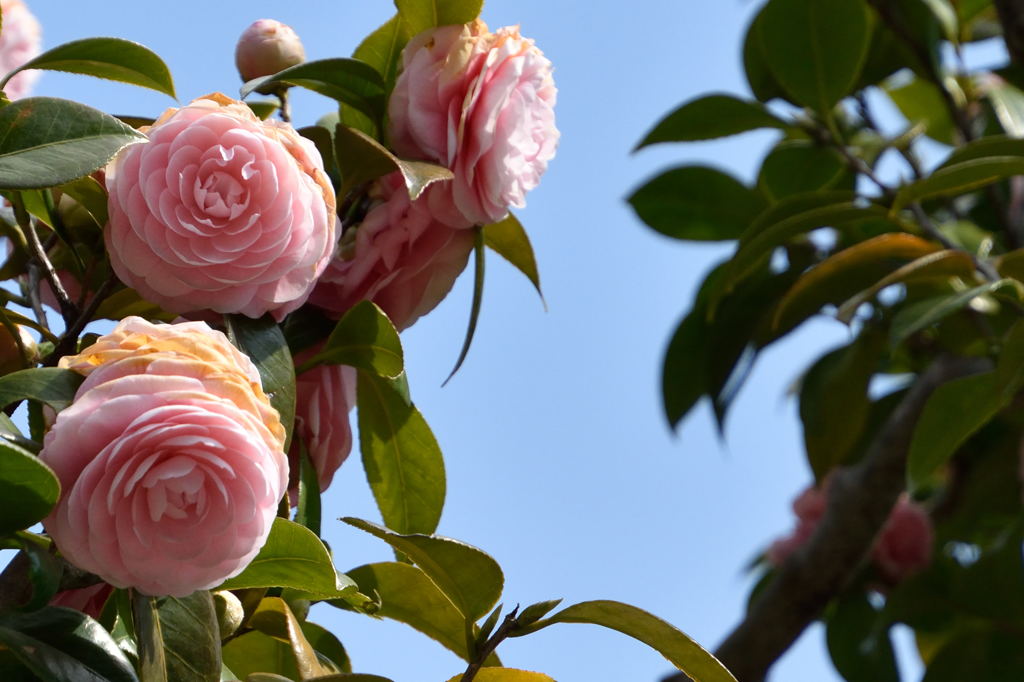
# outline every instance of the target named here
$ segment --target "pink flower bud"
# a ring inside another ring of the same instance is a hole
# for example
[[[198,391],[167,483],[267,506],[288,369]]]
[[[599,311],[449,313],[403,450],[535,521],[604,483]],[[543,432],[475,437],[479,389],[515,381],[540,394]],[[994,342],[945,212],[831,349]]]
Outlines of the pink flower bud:
[[[260,19],[251,24],[241,35],[236,47],[235,58],[237,68],[242,79],[247,81],[260,77],[270,75],[305,61],[305,54],[303,46],[297,34],[291,27],[273,19]]]
[[[934,539],[934,533],[931,520],[923,508],[903,495],[897,502],[880,534],[872,552],[872,557],[876,565],[885,578],[894,583],[900,582],[923,569],[930,563]]]

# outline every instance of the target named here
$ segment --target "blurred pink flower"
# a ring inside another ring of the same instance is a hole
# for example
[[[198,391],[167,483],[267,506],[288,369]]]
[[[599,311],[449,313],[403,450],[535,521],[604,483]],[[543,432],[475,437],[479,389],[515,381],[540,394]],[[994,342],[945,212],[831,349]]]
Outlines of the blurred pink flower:
[[[927,567],[931,560],[934,538],[933,526],[930,518],[921,506],[911,501],[904,494],[898,500],[881,532],[872,552],[872,559],[886,579],[893,583],[897,583]]]
[[[422,197],[414,202],[410,200],[400,175],[396,173],[382,179],[376,186],[374,197],[378,202],[370,209],[362,223],[347,230],[343,236],[341,248],[322,275],[309,301],[339,317],[361,300],[370,300],[380,306],[399,330],[407,328],[432,309],[445,297],[464,268],[473,247],[473,233],[468,230],[454,229],[436,220]]]
[[[41,26],[22,0],[0,0],[3,18],[3,25],[0,34],[0,77],[31,60],[40,54],[41,46]],[[9,81],[4,89],[9,99],[14,100],[27,96],[40,73],[36,70],[27,70],[16,75]]]
[[[60,591],[50,600],[49,605],[70,608],[81,612],[95,619],[99,619],[104,606],[114,589],[111,585],[102,582],[88,587]]]
[[[235,56],[236,66],[243,81],[247,81],[263,76],[271,75],[292,66],[302,63],[305,59],[305,50],[296,32],[289,26],[273,19],[259,19],[246,28],[241,35],[236,46]]]
[[[304,302],[335,248],[335,196],[315,147],[284,123],[260,121],[245,104],[216,93],[196,100],[184,108],[167,110],[148,131],[150,143],[128,147],[111,162],[106,172],[110,218],[104,237],[117,276],[144,297],[169,311],[181,314],[207,310],[258,317],[269,311],[279,320]]]
[[[518,27],[505,27],[492,34],[480,19],[463,26],[442,26],[419,34],[409,42],[402,53],[403,68],[389,101],[390,138],[398,155],[438,163],[454,171],[453,181],[436,184],[426,191],[433,215],[453,226],[485,225],[505,218],[509,207],[525,206],[525,194],[536,186],[554,155],[559,137],[554,118],[556,95],[551,63],[531,41],[520,36]]]

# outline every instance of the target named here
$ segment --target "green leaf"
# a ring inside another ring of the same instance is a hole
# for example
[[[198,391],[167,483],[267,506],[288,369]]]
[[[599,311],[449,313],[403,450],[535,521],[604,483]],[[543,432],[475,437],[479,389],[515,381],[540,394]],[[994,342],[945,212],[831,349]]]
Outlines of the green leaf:
[[[933,14],[938,22],[946,39],[952,43],[957,44],[959,41],[959,25],[957,11],[950,3],[949,0],[921,0]]]
[[[435,438],[423,416],[394,383],[360,370],[357,385],[358,425],[362,458],[367,477],[385,524],[399,532],[432,533],[439,521],[445,498],[445,473],[443,457]]]
[[[452,371],[442,384],[442,388],[452,379],[464,363],[470,349],[475,333],[481,309],[485,278],[485,253],[483,229],[477,226],[474,230],[474,285],[469,320],[465,338],[458,357]]]
[[[366,63],[375,68],[382,76],[387,89],[390,93],[398,73],[402,50],[412,35],[400,15],[396,14],[362,41],[353,53],[353,57]]]
[[[257,555],[241,574],[229,579],[218,588],[229,590],[270,587],[288,587],[319,598],[339,598],[356,591],[355,583],[335,569],[328,551],[321,540],[310,530],[298,524],[282,518],[275,518],[269,537]]]
[[[770,200],[775,201],[794,195],[833,187],[845,178],[851,178],[845,162],[839,154],[834,150],[803,141],[786,141],[775,147],[763,161],[757,183],[759,188]]]
[[[261,601],[255,612],[248,618],[247,625],[252,628],[289,645],[300,679],[312,678],[331,673],[320,664],[313,648],[307,640],[297,619],[283,599],[276,597],[267,597]]]
[[[0,642],[39,678],[47,682],[139,682],[131,664],[105,629],[93,619],[75,610],[59,607],[46,607],[40,610],[23,614],[8,612],[0,615]]]
[[[113,117],[79,103],[47,97],[34,97],[18,100],[0,109],[0,165],[0,189],[31,189],[57,186],[89,174],[102,167],[124,147],[148,141],[145,136]]]
[[[27,532],[20,532],[9,536],[6,540],[0,540],[0,546],[11,549],[21,549],[21,557],[27,565],[30,582],[32,587],[31,594],[25,602],[16,604],[17,610],[25,612],[31,612],[45,607],[59,590],[63,569],[62,563],[52,551],[52,541],[47,537]]]
[[[858,590],[849,590],[840,597],[826,620],[826,635],[828,648],[833,664],[847,682],[901,682],[888,629],[888,624],[879,612],[870,603],[865,592]]]
[[[556,682],[553,678],[543,673],[500,667],[485,667],[478,670],[474,678],[475,682]],[[460,682],[463,678],[463,673],[458,673],[447,682]]]
[[[705,393],[710,383],[710,374],[707,361],[710,345],[710,333],[707,301],[699,298],[677,327],[664,354],[662,374],[662,395],[665,415],[671,428],[675,428]]]
[[[940,169],[950,167],[966,161],[1009,156],[1024,157],[1024,139],[1019,139],[1006,135],[994,135],[977,139],[954,149],[939,167]]]
[[[762,7],[749,26],[745,35],[743,45],[743,63],[746,79],[751,91],[759,101],[764,102],[777,98],[787,98],[786,93],[768,68],[760,34],[763,22],[764,7]]]
[[[484,226],[483,233],[486,246],[506,260],[528,278],[538,293],[546,309],[546,303],[541,289],[539,272],[535,258],[533,247],[525,230],[517,218],[511,212],[502,221]]]
[[[522,636],[557,623],[585,623],[598,625],[621,632],[650,646],[666,657],[671,663],[684,672],[696,682],[735,682],[735,678],[715,657],[686,635],[668,623],[637,607],[611,600],[597,600],[576,604],[560,611],[553,616],[513,633],[513,636]]]
[[[82,376],[70,370],[55,368],[33,368],[15,372],[0,377],[0,406],[4,407],[21,400],[29,399],[44,403],[59,412],[70,405],[78,388],[84,380]]]
[[[224,322],[230,339],[235,346],[248,355],[259,371],[263,390],[270,399],[271,404],[277,411],[286,433],[285,452],[289,449],[293,430],[296,406],[295,371],[292,357],[282,330],[268,314],[257,320],[241,315],[225,315]]]
[[[270,100],[265,100],[263,101],[248,101],[246,103],[256,116],[262,120],[268,120],[280,107],[278,103]]]
[[[1011,286],[1017,289],[1019,299],[1022,285],[1014,279],[1005,278],[992,282],[988,282],[969,289],[931,298],[911,304],[899,312],[893,319],[890,332],[890,341],[893,346],[898,345],[915,333],[962,309],[977,297],[992,293],[1004,287]]]
[[[854,343],[826,354],[816,362],[802,379],[799,398],[799,407],[807,456],[816,480],[823,480],[828,472],[847,461],[857,443],[867,421],[870,405],[868,389],[884,347],[884,336],[866,329]]]
[[[892,210],[896,211],[909,204],[933,197],[962,195],[1005,178],[1017,175],[1024,175],[1024,157],[1002,156],[974,159],[944,166],[938,169],[930,175],[900,188],[894,201]]]
[[[60,496],[60,484],[52,470],[30,452],[10,442],[0,439],[0,499],[6,500],[0,507],[0,536],[27,528],[42,520],[53,508]]]
[[[479,16],[484,0],[395,0],[395,5],[402,19],[408,26],[413,35],[434,27],[455,24],[463,24],[471,22]]]
[[[401,562],[382,562],[361,566],[347,572],[363,593],[379,595],[381,606],[375,615],[391,619],[406,624],[438,642],[464,660],[469,661],[471,657],[467,650],[465,617],[426,574],[420,568]]]
[[[389,378],[395,378],[404,371],[403,351],[398,333],[384,312],[375,304],[369,301],[361,301],[345,313],[334,328],[321,351],[299,369],[299,374],[318,364],[342,364],[365,370]]]
[[[627,199],[641,220],[658,232],[679,239],[701,241],[714,241],[735,239],[745,231],[764,207],[764,202],[758,193],[748,188],[731,176],[709,167],[699,166],[685,166],[671,169],[645,183]]]
[[[857,80],[866,57],[871,35],[871,26],[866,4],[860,0],[770,0],[762,13],[758,32],[767,65],[774,77],[797,102],[829,116],[833,106],[851,91]]]
[[[453,603],[468,621],[475,621],[489,613],[499,599],[505,580],[501,568],[493,558],[477,548],[450,538],[417,534],[400,534],[366,521],[346,516],[342,521],[367,532],[387,542],[395,549],[409,557]]]
[[[306,621],[301,623],[302,632],[317,654],[325,658],[336,668],[336,672],[351,673],[351,664],[347,653],[343,645],[333,633],[314,623]]]
[[[947,145],[954,144],[957,138],[955,127],[940,91],[934,84],[922,78],[913,78],[901,85],[886,84],[883,89],[912,126],[923,125],[925,133],[933,139]]]
[[[406,161],[399,159],[378,142],[361,131],[338,124],[334,134],[335,153],[343,182],[343,187],[339,194],[343,196],[356,187],[364,183],[395,171],[401,172],[411,200],[416,200],[428,186],[436,182],[453,178],[452,172],[443,167],[420,161]]]
[[[0,84],[0,88],[6,85],[12,75],[27,69],[39,69],[80,74],[141,86],[175,97],[174,84],[168,68],[158,55],[140,44],[123,39],[109,38],[88,38],[69,42],[49,50],[25,63],[7,75]]]
[[[141,677],[144,682],[212,682],[220,679],[222,663],[219,628],[211,595],[208,590],[200,590],[186,597],[151,597],[135,594],[131,602],[139,648]]]
[[[990,87],[985,93],[1001,126],[1006,133],[1014,138],[1024,138],[1024,92],[1009,83],[1001,82]]]
[[[303,87],[355,108],[376,120],[380,120],[384,113],[386,102],[384,81],[379,73],[371,66],[355,59],[344,57],[304,62],[272,75],[255,79],[244,84],[240,91],[242,99],[257,90],[263,90],[274,84],[288,84]]]
[[[312,463],[305,447],[301,448],[298,502],[295,518],[295,522],[309,529],[317,536],[321,536],[321,493],[316,468]]]
[[[638,150],[653,144],[668,142],[686,142],[712,139],[734,135],[756,129],[767,128],[785,129],[789,125],[771,113],[760,103],[740,99],[728,94],[711,94],[685,103],[663,118],[643,139],[633,151]]]
[[[301,679],[290,645],[254,629],[228,641],[223,648],[223,657],[225,665],[241,679],[252,680],[276,680],[270,674],[281,675],[284,680],[297,680]]]
[[[69,196],[82,206],[93,218],[99,227],[103,228],[108,222],[108,196],[104,187],[93,176],[86,176],[60,186],[58,190]]]

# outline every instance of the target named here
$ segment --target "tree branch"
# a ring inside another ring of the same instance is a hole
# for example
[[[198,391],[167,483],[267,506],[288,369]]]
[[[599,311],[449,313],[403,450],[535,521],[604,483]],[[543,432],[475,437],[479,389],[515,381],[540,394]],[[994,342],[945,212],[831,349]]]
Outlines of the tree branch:
[[[774,578],[751,606],[745,618],[718,648],[716,655],[740,682],[760,682],[778,657],[789,648],[809,624],[819,617],[829,602],[850,583],[867,557],[876,536],[905,486],[906,457],[915,425],[932,391],[949,380],[985,370],[989,363],[978,358],[943,357],[937,360],[921,375],[881,429],[862,461],[851,468],[837,472],[829,489],[828,507],[814,535],[779,568]],[[685,682],[688,678],[679,674],[666,678],[664,682]]]
[[[1024,67],[1024,0],[995,0],[994,3],[997,10],[999,20],[1003,28],[1003,36],[1012,62],[1018,66]]]

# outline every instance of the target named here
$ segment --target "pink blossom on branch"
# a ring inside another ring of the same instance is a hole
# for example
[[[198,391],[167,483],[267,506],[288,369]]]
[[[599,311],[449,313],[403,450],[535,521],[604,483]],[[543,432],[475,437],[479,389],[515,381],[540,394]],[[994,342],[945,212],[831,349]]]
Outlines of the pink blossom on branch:
[[[128,147],[111,162],[106,171],[110,219],[104,235],[113,270],[123,282],[168,311],[183,314],[209,310],[221,313],[239,313],[256,318],[269,311],[279,320],[304,302],[332,253],[335,245],[335,196],[316,148],[286,124],[259,120],[244,103],[213,93],[182,108],[167,110],[147,132],[150,143]]]
[[[417,35],[407,45],[402,54],[403,68],[389,101],[390,139],[399,156],[438,163],[454,171],[454,180],[428,188],[426,195],[435,217],[454,226],[484,225],[504,219],[510,207],[524,207],[526,193],[536,186],[555,152],[559,136],[554,117],[556,94],[551,63],[533,43],[519,34],[518,27],[505,27],[492,34],[480,19],[463,26],[442,26]]]
[[[19,67],[39,55],[41,48],[41,26],[22,0],[0,0],[0,9],[2,9],[3,25],[0,34],[0,77]],[[18,73],[9,81],[4,89],[8,97],[13,100],[27,96],[40,73],[32,69]]]

